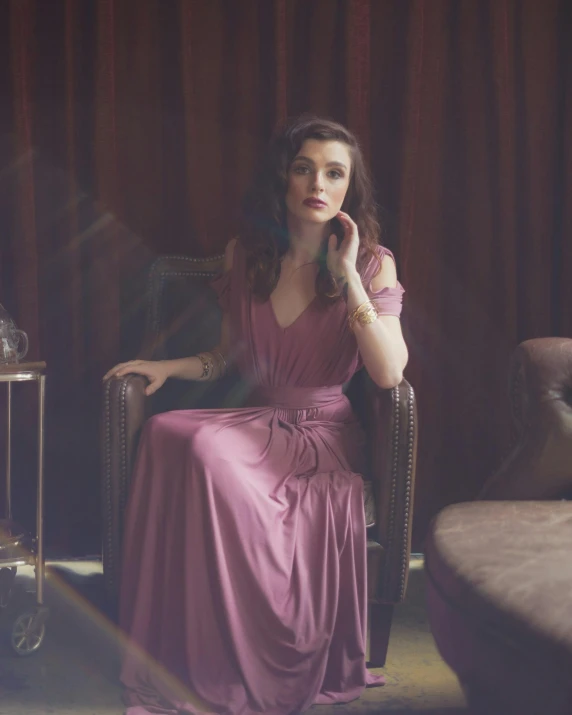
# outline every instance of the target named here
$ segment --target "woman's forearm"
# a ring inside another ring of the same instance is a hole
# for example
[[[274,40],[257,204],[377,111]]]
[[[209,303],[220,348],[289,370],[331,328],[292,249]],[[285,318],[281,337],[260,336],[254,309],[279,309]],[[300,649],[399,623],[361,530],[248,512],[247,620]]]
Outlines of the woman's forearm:
[[[204,362],[197,356],[162,361],[168,370],[168,376],[171,378],[195,381],[211,381],[217,379],[223,375],[225,371],[225,363],[218,357],[223,355],[218,349],[202,355],[212,355],[211,368],[208,375],[205,375]]]
[[[400,330],[392,330],[391,321],[398,319],[391,316],[385,320],[383,316],[365,326],[355,322],[354,330],[359,349],[366,368],[371,378],[382,388],[392,388],[401,382],[404,370],[408,357],[408,352]],[[348,298],[347,305],[349,314],[360,305],[368,301],[369,297],[357,272],[348,278]]]

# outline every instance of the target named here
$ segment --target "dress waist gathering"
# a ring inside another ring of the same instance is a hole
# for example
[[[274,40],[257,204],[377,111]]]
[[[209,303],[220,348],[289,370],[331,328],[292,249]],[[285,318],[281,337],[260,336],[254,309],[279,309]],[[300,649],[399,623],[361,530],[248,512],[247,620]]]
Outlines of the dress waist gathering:
[[[289,386],[271,387],[257,386],[249,399],[249,405],[259,407],[273,407],[291,409],[303,409],[321,407],[332,403],[341,398],[343,394],[342,385],[322,387],[293,387]]]

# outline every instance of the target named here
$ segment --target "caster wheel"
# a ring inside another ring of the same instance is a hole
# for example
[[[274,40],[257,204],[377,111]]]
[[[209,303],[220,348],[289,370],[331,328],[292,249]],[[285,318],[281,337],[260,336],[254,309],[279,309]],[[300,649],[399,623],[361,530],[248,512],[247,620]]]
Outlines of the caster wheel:
[[[11,645],[14,652],[19,656],[24,657],[34,654],[41,647],[45,634],[45,625],[43,621],[38,622],[38,620],[36,612],[26,612],[21,614],[14,620],[11,631]]]

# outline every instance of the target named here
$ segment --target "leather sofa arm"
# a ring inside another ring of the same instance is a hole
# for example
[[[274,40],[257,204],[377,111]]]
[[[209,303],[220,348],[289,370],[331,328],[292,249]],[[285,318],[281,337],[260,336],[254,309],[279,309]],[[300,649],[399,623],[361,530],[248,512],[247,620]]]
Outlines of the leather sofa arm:
[[[146,379],[138,375],[128,375],[123,377],[110,379],[104,383],[101,433],[102,445],[102,466],[103,536],[102,548],[106,590],[111,602],[115,603],[119,587],[120,551],[122,540],[123,519],[129,486],[129,479],[133,468],[140,433],[147,416],[148,399],[145,395]]]
[[[414,390],[406,380],[392,390],[384,390],[375,385],[368,377],[365,391],[366,399],[366,415],[370,448],[370,467],[377,509],[376,538],[384,549],[384,568],[379,570],[381,580],[371,589],[374,599],[381,603],[398,603],[404,600],[408,578],[412,527],[413,498],[416,464],[417,442],[417,414]]]
[[[517,432],[515,446],[496,472],[486,483],[478,499],[493,500],[531,500],[554,499],[572,496],[572,338],[540,338],[526,341],[519,345],[513,355],[510,368],[510,394],[512,413]]]

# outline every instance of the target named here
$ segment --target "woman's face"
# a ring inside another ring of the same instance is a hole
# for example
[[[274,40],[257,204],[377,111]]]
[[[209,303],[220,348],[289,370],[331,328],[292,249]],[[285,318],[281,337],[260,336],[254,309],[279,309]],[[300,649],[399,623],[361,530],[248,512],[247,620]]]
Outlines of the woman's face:
[[[349,186],[351,167],[350,148],[340,141],[308,139],[303,144],[290,166],[288,176],[288,187],[285,200],[288,214],[298,220],[314,223],[327,223],[340,211]]]

